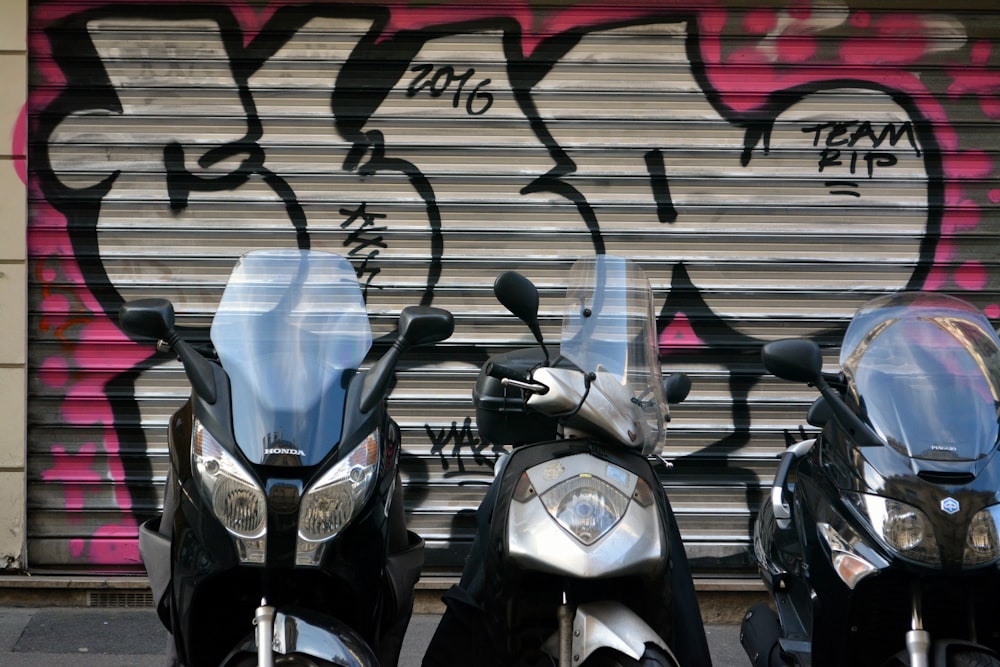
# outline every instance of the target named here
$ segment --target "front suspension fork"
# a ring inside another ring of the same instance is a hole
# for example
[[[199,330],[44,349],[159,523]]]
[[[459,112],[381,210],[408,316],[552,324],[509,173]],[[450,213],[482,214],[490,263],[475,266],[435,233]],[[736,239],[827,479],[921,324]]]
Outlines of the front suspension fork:
[[[564,591],[562,603],[557,610],[557,615],[559,626],[559,637],[558,642],[559,648],[558,667],[572,667],[573,662],[572,658],[573,648],[573,625],[575,613],[575,608],[568,604],[566,594]]]
[[[919,585],[914,583],[911,594],[911,629],[906,634],[906,644],[910,667],[930,667],[930,650],[931,640],[930,633],[923,628],[922,600]]]
[[[258,667],[274,667],[273,642],[273,631],[276,608],[268,605],[266,599],[262,598],[260,606],[256,609],[254,623],[256,627],[256,641],[258,653]]]

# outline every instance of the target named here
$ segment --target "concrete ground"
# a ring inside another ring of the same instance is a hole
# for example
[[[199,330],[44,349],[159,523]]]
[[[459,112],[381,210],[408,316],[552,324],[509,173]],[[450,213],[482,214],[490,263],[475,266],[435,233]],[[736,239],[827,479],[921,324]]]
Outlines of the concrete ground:
[[[152,609],[103,609],[70,607],[20,608],[0,608],[0,665],[10,667],[163,667],[166,634]],[[714,665],[720,667],[749,664],[738,642],[739,625],[708,625],[707,632]],[[419,667],[424,649],[437,624],[438,616],[433,614],[418,614],[413,617],[406,639],[399,667]]]
[[[167,635],[152,608],[148,584],[143,578],[29,577],[0,577],[0,667],[163,667]],[[750,665],[739,643],[739,623],[745,609],[764,598],[763,586],[751,580],[695,579],[713,663],[717,667]],[[439,597],[449,582],[430,579],[421,580],[399,667],[419,667],[424,650],[437,625],[443,606]]]

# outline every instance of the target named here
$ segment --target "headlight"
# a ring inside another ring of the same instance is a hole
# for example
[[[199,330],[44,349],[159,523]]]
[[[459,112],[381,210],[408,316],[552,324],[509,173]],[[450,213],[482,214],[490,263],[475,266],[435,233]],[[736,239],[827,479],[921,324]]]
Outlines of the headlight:
[[[236,537],[242,560],[255,562],[263,562],[264,551],[263,540],[266,530],[267,503],[265,493],[252,476],[234,456],[225,450],[200,422],[196,422],[193,432],[191,452],[193,476],[200,489],[202,496],[211,505],[213,512],[229,533]]]
[[[853,545],[830,524],[825,522],[816,523],[818,535],[825,541],[830,551],[830,561],[836,573],[847,586],[853,590],[862,579],[878,571],[879,565],[872,562],[856,551]]]
[[[941,563],[940,554],[932,526],[924,513],[915,507],[897,500],[867,494],[853,493],[845,493],[844,496],[873,529],[875,533],[885,545],[899,556],[922,564],[937,565]]]
[[[968,529],[963,559],[963,566],[975,566],[988,564],[1000,558],[1000,537],[998,537],[998,519],[1000,519],[1000,505],[995,505],[981,511],[974,515]]]
[[[585,545],[591,545],[613,528],[624,515],[629,503],[629,497],[607,482],[589,474],[580,474],[553,487],[539,496],[547,511],[561,526]]]
[[[378,464],[379,446],[376,433],[372,433],[344,458],[319,478],[303,495],[299,510],[299,553],[314,551],[316,543],[328,540],[338,533],[356,516],[370,496],[374,487],[373,482]]]

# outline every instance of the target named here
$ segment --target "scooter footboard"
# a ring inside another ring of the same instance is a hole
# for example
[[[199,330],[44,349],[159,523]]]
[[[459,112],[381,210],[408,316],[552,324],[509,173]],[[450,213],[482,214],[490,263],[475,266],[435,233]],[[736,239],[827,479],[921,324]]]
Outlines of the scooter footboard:
[[[661,648],[674,664],[678,664],[676,658],[665,641],[639,616],[623,604],[613,601],[600,601],[581,604],[576,607],[572,625],[572,653],[574,664],[583,663],[592,653],[601,648],[610,648],[639,661],[645,652],[647,644],[653,644]],[[560,641],[557,633],[545,645],[547,652],[558,658]]]

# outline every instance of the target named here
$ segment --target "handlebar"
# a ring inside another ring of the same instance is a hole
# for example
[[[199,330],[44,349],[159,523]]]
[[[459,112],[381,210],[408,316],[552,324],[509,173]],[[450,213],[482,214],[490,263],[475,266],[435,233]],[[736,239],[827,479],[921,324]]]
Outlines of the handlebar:
[[[549,388],[545,385],[531,381],[531,372],[522,370],[490,360],[485,367],[486,374],[500,380],[503,386],[511,386],[536,394],[543,395],[549,391]]]
[[[531,379],[530,371],[526,371],[491,360],[487,362],[485,370],[487,375],[502,380],[513,380],[525,383],[529,382]]]

